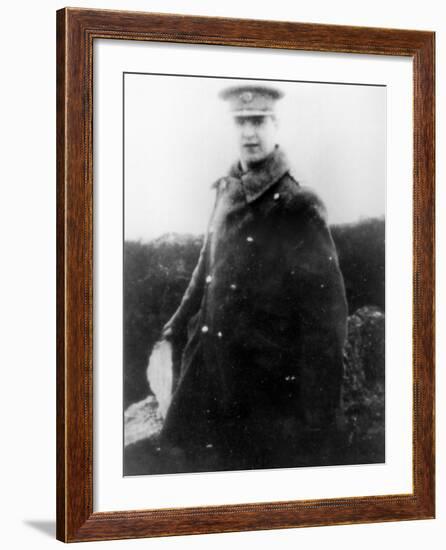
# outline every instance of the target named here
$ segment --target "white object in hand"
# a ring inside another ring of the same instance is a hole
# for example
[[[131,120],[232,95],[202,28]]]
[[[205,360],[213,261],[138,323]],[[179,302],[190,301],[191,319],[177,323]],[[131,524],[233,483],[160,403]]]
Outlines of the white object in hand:
[[[159,404],[159,412],[164,419],[171,401],[172,393],[173,372],[172,353],[172,345],[166,340],[161,340],[155,344],[150,357],[147,369],[147,378],[151,388]]]

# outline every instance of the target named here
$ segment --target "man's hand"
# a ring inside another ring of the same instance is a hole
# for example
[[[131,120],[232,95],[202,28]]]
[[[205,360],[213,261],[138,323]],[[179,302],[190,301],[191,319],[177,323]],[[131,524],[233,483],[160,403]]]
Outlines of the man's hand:
[[[174,337],[174,333],[172,325],[173,325],[172,320],[169,320],[164,326],[162,330],[161,337],[163,339],[170,341],[172,341],[173,337]]]

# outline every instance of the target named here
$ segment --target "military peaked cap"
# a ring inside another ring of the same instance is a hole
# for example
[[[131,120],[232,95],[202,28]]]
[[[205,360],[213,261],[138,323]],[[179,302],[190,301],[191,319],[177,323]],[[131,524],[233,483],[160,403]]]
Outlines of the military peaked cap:
[[[259,85],[241,85],[225,88],[220,92],[219,97],[224,100],[229,102],[230,109],[232,114],[237,117],[250,116],[264,116],[274,114],[274,107],[277,100],[283,97],[284,93],[274,87]]]

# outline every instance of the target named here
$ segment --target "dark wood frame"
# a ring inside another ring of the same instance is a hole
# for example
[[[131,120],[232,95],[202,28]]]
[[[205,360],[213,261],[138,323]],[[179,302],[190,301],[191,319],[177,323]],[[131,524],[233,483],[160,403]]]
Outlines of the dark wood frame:
[[[432,518],[435,510],[434,463],[434,68],[435,36],[432,32],[308,24],[65,8],[57,12],[57,538],[66,542],[265,529]],[[407,56],[413,59],[414,119],[413,246],[413,492],[408,494],[171,509],[106,512],[93,512],[93,397],[92,388],[93,366],[93,202],[92,93],[93,43],[96,38],[241,46],[318,51]]]

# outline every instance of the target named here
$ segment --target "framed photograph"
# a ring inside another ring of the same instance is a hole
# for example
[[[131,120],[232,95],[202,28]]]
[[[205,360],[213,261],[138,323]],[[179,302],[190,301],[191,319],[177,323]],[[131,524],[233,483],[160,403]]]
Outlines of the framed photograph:
[[[434,418],[434,32],[64,8],[57,12],[57,302],[57,538],[67,542],[433,518],[435,509]]]

